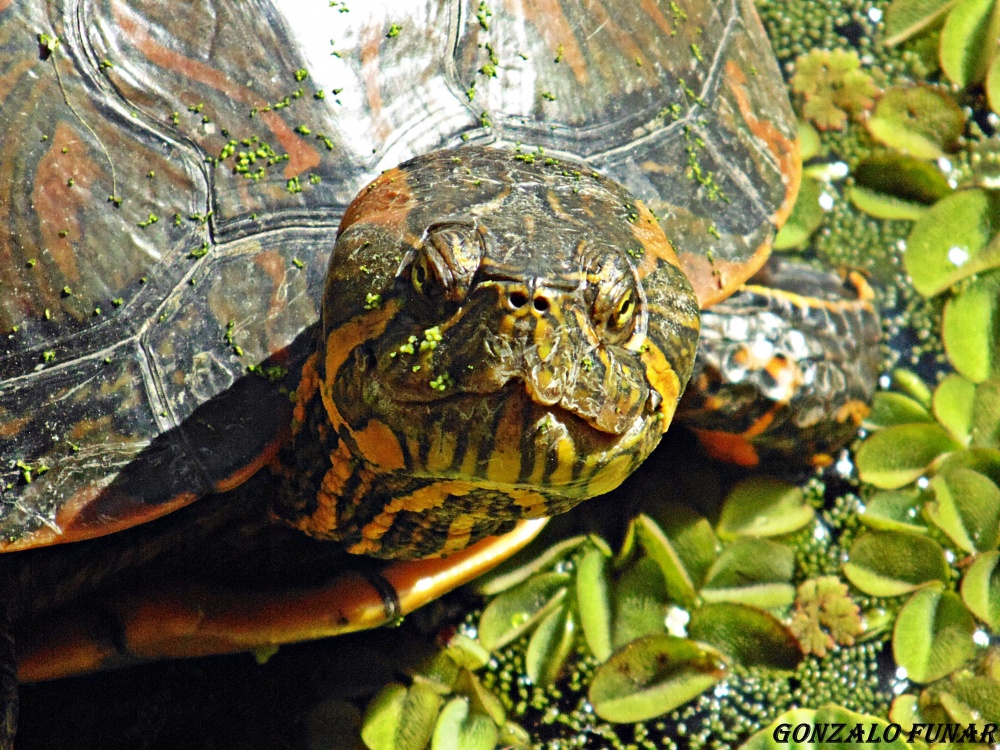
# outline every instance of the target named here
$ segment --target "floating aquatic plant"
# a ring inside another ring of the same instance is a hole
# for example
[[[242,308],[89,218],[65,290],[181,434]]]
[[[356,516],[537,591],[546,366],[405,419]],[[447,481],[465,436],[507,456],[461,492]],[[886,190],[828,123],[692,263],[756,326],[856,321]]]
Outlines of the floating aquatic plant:
[[[956,103],[945,91],[926,85],[894,86],[883,93],[865,123],[869,132],[876,140],[905,154],[924,159],[939,159],[956,147],[965,125],[965,117]]]
[[[796,59],[796,72],[791,81],[792,90],[804,98],[801,114],[822,130],[843,128],[849,115],[857,114],[873,106],[876,88],[871,76],[861,69],[861,62],[856,51],[839,49],[832,50],[816,49]]]
[[[796,610],[789,625],[805,652],[823,657],[838,644],[848,646],[853,645],[856,637],[862,633],[863,625],[858,605],[850,598],[847,585],[835,576],[824,576],[806,581],[798,586],[796,601]]]

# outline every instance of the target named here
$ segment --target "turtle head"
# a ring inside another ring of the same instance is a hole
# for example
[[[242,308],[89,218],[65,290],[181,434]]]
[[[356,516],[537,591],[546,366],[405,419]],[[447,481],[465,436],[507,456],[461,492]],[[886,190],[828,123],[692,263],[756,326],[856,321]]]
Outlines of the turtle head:
[[[691,371],[698,332],[698,304],[668,242],[649,211],[620,186],[581,164],[484,148],[465,148],[428,154],[381,175],[356,198],[343,218],[328,275],[323,312],[323,334],[315,364],[318,395],[314,400],[331,458],[323,464],[326,474],[345,474],[337,463],[349,463],[351,476],[295,522],[310,533],[346,540],[353,551],[385,556],[422,555],[451,551],[522,518],[557,513],[616,487],[647,457],[667,427]]]

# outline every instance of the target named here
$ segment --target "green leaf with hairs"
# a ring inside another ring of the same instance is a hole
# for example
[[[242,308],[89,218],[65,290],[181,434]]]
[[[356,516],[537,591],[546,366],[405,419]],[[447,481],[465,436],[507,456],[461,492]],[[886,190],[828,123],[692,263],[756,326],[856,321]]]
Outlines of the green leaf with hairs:
[[[977,652],[973,637],[976,627],[974,618],[957,594],[944,588],[944,584],[936,584],[916,592],[898,613],[893,636],[893,651],[897,663],[906,670],[908,678],[918,683],[928,683],[946,676],[962,667]]]
[[[943,23],[947,13],[958,0],[894,0],[885,10],[884,27],[885,38],[884,44],[892,46]]]
[[[877,431],[865,439],[856,455],[856,463],[861,479],[882,489],[896,489],[906,485],[928,472],[932,464],[939,456],[961,448],[961,444],[956,441],[938,424],[905,424],[890,427]]]
[[[963,279],[1000,265],[1000,239],[994,238],[1000,226],[997,197],[983,190],[972,189],[957,192],[938,201],[914,224],[907,241],[904,264],[913,281],[914,288],[921,294],[928,297],[937,295]]]
[[[965,572],[961,585],[961,596],[967,607],[994,631],[1000,629],[1000,557],[1000,552],[993,551],[976,556],[973,562]]]
[[[997,50],[997,39],[1000,34],[1000,15],[995,0],[959,0],[948,16],[941,33],[941,61],[942,69],[951,81],[962,88],[984,80]]]
[[[928,86],[917,85],[891,88],[882,95],[866,122],[867,129],[875,139],[892,148],[919,159],[938,159],[954,148],[965,127],[965,115],[952,98],[945,93]]]
[[[865,531],[858,535],[849,552],[848,559],[843,566],[844,573],[850,582],[863,592],[875,596],[890,597],[905,594],[932,582],[943,582],[948,580],[948,568],[943,549],[936,541],[920,534],[896,531]]]
[[[726,666],[724,657],[713,648],[690,640],[667,635],[651,635],[632,642],[617,652],[596,670],[589,691],[589,700],[598,716],[613,723],[631,723],[648,720],[664,714],[692,700],[718,682],[725,674]]]

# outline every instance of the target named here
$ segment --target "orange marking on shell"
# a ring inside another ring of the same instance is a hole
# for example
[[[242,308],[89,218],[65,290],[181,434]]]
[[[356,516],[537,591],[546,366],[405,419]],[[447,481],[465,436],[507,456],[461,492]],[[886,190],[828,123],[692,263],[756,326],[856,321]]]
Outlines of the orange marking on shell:
[[[654,0],[641,0],[640,5],[642,10],[652,21],[664,36],[675,36],[676,30],[669,22],[659,8]]]
[[[80,279],[74,245],[82,239],[83,230],[79,216],[93,200],[90,190],[101,174],[100,168],[82,153],[85,149],[77,132],[63,121],[56,125],[51,145],[39,160],[32,187],[32,199],[39,224],[40,240],[64,279],[74,282]],[[49,297],[58,300],[58,289],[48,289]],[[73,189],[67,188],[67,182],[71,177],[77,185]],[[73,155],[61,153],[63,149],[73,147]]]
[[[715,260],[711,261],[703,254],[681,252],[678,257],[680,265],[694,289],[700,308],[704,310],[726,299],[765,264],[770,254],[770,243],[761,246],[747,259],[739,262]]]
[[[350,204],[342,219],[338,229],[339,234],[358,221],[386,226],[394,233],[400,233],[416,200],[408,185],[407,174],[396,167],[384,172],[361,191]]]
[[[725,67],[724,78],[751,133],[762,140],[775,159],[785,183],[785,195],[781,205],[771,218],[775,227],[780,228],[788,218],[798,193],[801,180],[801,159],[798,140],[788,139],[772,122],[756,118],[746,87],[747,77],[734,60],[728,60]],[[743,261],[711,261],[703,255],[684,253],[680,255],[681,265],[695,289],[701,309],[705,309],[727,298],[743,283],[762,267],[770,253],[771,245],[769,241],[759,246],[750,257]]]
[[[599,32],[609,37],[609,46],[613,45],[622,55],[626,59],[636,61],[637,68],[636,72],[648,80],[656,80],[656,74],[649,58],[641,47],[634,42],[632,34],[620,27],[600,3],[587,3],[587,12],[592,16],[596,29],[587,39],[588,41]]]
[[[752,134],[763,141],[779,166],[786,188],[785,198],[772,219],[776,226],[780,228],[785,222],[790,214],[799,190],[801,179],[801,157],[798,139],[789,139],[771,121],[764,119],[758,119],[754,113],[746,88],[747,82],[746,74],[734,60],[727,60],[725,67],[725,82],[735,98],[741,114]]]
[[[215,89],[232,99],[254,108],[263,109],[269,103],[250,90],[235,83],[220,71],[207,64],[184,56],[160,44],[129,14],[127,5],[121,0],[115,0],[112,4],[113,15],[119,28],[150,62],[183,75],[192,80]],[[259,113],[260,119],[271,131],[289,157],[284,170],[285,178],[289,179],[319,165],[320,156],[318,151],[299,137],[276,111]]]
[[[107,507],[108,497],[104,494],[108,488],[91,485],[70,497],[57,512],[54,528],[46,526],[25,535],[12,542],[0,541],[0,551],[9,552],[89,539],[113,533],[152,521],[189,504],[199,497],[194,493],[180,493],[167,502],[155,505],[146,505],[134,502],[129,498],[122,498],[121,502],[127,507],[127,514],[114,518],[103,512],[88,511],[93,504],[101,501],[102,507]]]
[[[742,466],[752,467],[758,465],[760,460],[755,448],[744,436],[726,432],[698,429],[692,429],[705,452],[713,459]]]
[[[10,543],[0,543],[0,551],[6,552],[77,541],[103,536],[152,521],[185,506],[202,496],[193,492],[180,492],[164,503],[147,504],[138,499],[122,495],[113,484],[109,486],[90,485],[68,498],[58,511],[54,520],[54,527],[45,526]],[[238,486],[274,459],[289,436],[288,429],[282,431],[260,451],[255,460],[215,484],[212,491],[223,492]]]
[[[8,421],[4,421],[5,415],[0,412],[0,438],[4,438],[11,439],[18,435],[25,427],[31,423],[33,415],[26,416],[19,419],[12,419]]]
[[[364,80],[363,88],[372,117],[372,126],[379,140],[384,142],[389,134],[391,129],[390,125],[382,115],[383,101],[381,91],[380,56],[379,52],[384,33],[380,27],[369,27],[364,30],[364,38],[360,45],[359,55],[361,64],[361,73]]]
[[[584,86],[589,80],[589,72],[586,61],[578,43],[573,29],[569,24],[558,0],[526,0],[524,13],[536,27],[538,32],[545,41],[554,60],[558,49],[562,46],[562,63],[569,65],[577,82]]]
[[[268,313],[263,322],[268,336],[269,351],[274,351],[280,348],[285,342],[280,331],[275,332],[275,324],[279,322],[280,313],[287,305],[287,290],[285,286],[288,275],[288,269],[289,265],[281,254],[275,250],[264,250],[255,255],[253,261],[255,265],[263,270],[271,280],[271,292],[269,298]]]
[[[363,458],[374,467],[387,471],[405,468],[405,462],[402,448],[396,435],[385,423],[373,419],[361,430],[349,430]]]
[[[0,104],[2,104],[10,93],[25,74],[37,65],[37,58],[29,57],[14,65],[4,69],[3,75],[0,75]],[[3,0],[0,0],[0,12],[6,7],[3,3]],[[10,65],[8,60],[6,65]]]
[[[398,301],[392,300],[380,308],[366,312],[337,327],[328,334],[326,342],[325,387],[321,388],[323,402],[335,430],[345,424],[333,399],[330,386],[335,380],[337,374],[349,355],[356,347],[369,340],[382,334],[388,324],[398,311],[399,307]]]
[[[662,351],[648,341],[641,355],[646,371],[647,382],[659,393],[662,399],[659,408],[662,419],[661,430],[665,432],[673,417],[681,391],[680,381],[670,362],[666,358]]]
[[[680,263],[673,246],[652,214],[642,202],[637,200],[635,206],[639,217],[631,224],[633,234],[643,246],[645,252],[637,270],[639,278],[643,279],[656,270],[658,259],[679,268]]]

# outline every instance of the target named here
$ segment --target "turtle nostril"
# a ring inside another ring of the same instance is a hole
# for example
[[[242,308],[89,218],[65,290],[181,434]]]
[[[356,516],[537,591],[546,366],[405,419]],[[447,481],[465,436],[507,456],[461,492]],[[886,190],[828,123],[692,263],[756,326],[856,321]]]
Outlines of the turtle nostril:
[[[521,308],[527,303],[528,299],[527,295],[524,292],[516,291],[509,294],[509,303],[514,308]]]
[[[549,300],[544,297],[539,296],[534,298],[533,305],[535,310],[541,312],[548,310],[550,306]]]

